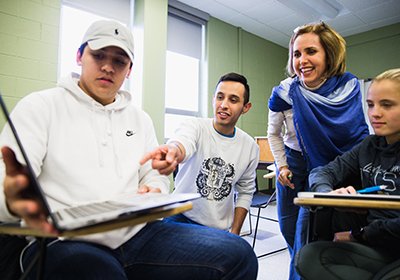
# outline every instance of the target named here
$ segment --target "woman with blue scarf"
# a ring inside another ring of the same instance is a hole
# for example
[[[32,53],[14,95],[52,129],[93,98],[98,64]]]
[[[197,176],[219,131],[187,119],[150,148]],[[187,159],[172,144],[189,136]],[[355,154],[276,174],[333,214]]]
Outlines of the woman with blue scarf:
[[[269,101],[268,138],[278,171],[276,184],[278,213],[281,231],[287,243],[291,256],[290,279],[300,279],[293,266],[293,260],[297,251],[305,244],[308,215],[308,211],[293,204],[293,200],[299,191],[308,191],[308,174],[314,168],[326,164],[331,161],[337,156],[349,150],[369,134],[362,107],[360,87],[357,78],[352,74],[344,71],[346,67],[345,60],[346,51],[345,41],[340,35],[326,24],[322,22],[301,26],[295,30],[289,44],[289,54],[287,70],[290,77],[282,81],[279,86],[274,87]]]

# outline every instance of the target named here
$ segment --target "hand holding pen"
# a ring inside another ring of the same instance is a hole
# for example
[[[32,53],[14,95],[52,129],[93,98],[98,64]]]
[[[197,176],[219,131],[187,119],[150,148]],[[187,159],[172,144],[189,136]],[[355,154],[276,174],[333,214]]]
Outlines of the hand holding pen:
[[[294,189],[294,185],[291,180],[293,175],[288,166],[286,164],[285,166],[281,166],[279,169],[279,173],[278,178],[277,178],[281,185],[286,186],[287,186],[292,189]]]

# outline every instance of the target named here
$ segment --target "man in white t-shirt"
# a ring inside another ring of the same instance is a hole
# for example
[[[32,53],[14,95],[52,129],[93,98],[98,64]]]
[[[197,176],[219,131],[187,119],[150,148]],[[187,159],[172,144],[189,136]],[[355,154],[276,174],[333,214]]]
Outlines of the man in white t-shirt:
[[[220,78],[217,84],[213,99],[214,117],[209,119],[196,119],[183,123],[177,130],[174,137],[148,154],[142,159],[142,163],[152,159],[152,167],[162,174],[170,174],[179,163],[179,170],[175,179],[175,193],[199,192],[202,198],[193,202],[193,210],[179,215],[169,217],[166,221],[194,223],[230,231],[238,235],[249,209],[255,189],[256,172],[259,156],[259,148],[253,138],[236,126],[239,117],[249,111],[251,104],[249,100],[250,89],[245,77],[236,73],[228,73]]]

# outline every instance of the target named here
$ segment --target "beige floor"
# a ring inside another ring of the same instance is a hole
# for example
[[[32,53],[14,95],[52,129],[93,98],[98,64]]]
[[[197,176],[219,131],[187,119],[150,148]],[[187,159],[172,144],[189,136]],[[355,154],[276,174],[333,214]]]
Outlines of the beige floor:
[[[288,275],[289,263],[290,259],[288,250],[284,250],[284,251],[260,258],[259,259],[259,271],[257,280],[288,280]],[[285,247],[286,244],[279,230],[278,224],[264,219],[260,219],[259,229],[257,235],[255,250],[256,254],[259,255]],[[276,205],[273,204],[262,210],[261,217],[277,218],[276,209]],[[242,234],[247,232],[249,232],[249,224],[247,219],[243,227]],[[252,215],[252,223],[254,228],[256,218],[254,216],[256,213],[256,209],[251,209]],[[242,237],[252,244],[253,239],[253,235]]]

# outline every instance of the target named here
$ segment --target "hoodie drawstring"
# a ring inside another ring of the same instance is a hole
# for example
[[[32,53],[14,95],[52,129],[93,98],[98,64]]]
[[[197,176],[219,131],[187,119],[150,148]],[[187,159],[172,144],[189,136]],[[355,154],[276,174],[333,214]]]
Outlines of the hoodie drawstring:
[[[116,133],[113,128],[114,128],[113,124],[115,120],[114,121],[114,116],[115,110],[111,110],[110,115],[110,130],[109,130],[111,135],[109,136],[111,137],[112,145],[114,156],[114,160],[116,172],[119,177],[122,177],[122,170],[118,154],[118,147],[115,142],[115,137]]]
[[[118,147],[117,142],[115,139],[117,133],[114,129],[115,115],[115,109],[108,110],[105,108],[97,106],[99,105],[93,100],[91,108],[91,121],[97,143],[98,154],[99,166],[104,168],[105,164],[104,150],[110,143],[111,145],[115,169],[116,174],[120,177],[122,177],[122,170],[118,154]],[[100,119],[96,117],[96,112],[99,112],[100,110],[106,119],[102,121],[100,125],[95,121]],[[108,142],[111,141],[111,143]]]
[[[96,102],[93,100],[91,103],[91,118],[92,128],[93,128],[97,144],[99,166],[102,167],[104,166],[104,159],[102,151],[102,144],[101,135],[99,135],[99,132],[97,128],[96,119]]]

